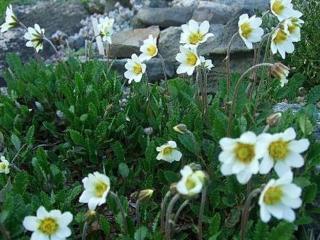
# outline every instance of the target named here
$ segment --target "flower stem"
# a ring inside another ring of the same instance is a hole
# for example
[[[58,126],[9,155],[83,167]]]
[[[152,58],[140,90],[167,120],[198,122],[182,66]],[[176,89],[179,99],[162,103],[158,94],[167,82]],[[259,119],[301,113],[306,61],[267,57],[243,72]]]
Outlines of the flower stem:
[[[204,210],[207,196],[207,187],[204,187],[202,191],[201,199],[201,203],[199,212],[198,223],[198,240],[202,240],[203,238],[203,233],[202,229],[203,217]]]
[[[231,127],[233,119],[233,115],[235,110],[236,102],[241,84],[247,74],[256,69],[262,67],[271,67],[274,65],[270,63],[260,63],[262,64],[257,64],[251,67],[244,72],[238,80],[235,86],[235,88],[232,100],[231,107],[229,112],[228,125],[227,132],[227,136],[230,136],[231,134]]]
[[[5,240],[10,240],[11,239],[9,233],[6,229],[5,227],[1,222],[0,224],[0,232],[4,239]]]
[[[138,199],[136,202],[135,214],[136,220],[136,224],[139,228],[140,226],[140,202]]]
[[[258,195],[261,192],[261,188],[260,188],[253,190],[248,196],[245,202],[245,204],[243,208],[241,219],[240,239],[240,240],[244,240],[245,239],[246,227],[248,220],[250,211],[250,207],[252,199]]]
[[[59,53],[57,49],[54,45],[51,40],[50,40],[46,37],[44,35],[43,40],[44,40],[49,43],[49,44],[53,49],[58,56],[59,54]]]
[[[178,192],[171,200],[169,203],[168,207],[166,211],[166,215],[165,232],[165,238],[166,240],[170,240],[171,238],[171,214],[175,204],[179,199],[180,198],[180,194]]]
[[[82,234],[82,238],[80,239],[85,240],[86,240],[87,235],[88,227],[89,226],[88,221],[85,221],[83,228]]]
[[[164,80],[167,81],[166,67],[164,58],[162,56],[159,52],[158,55],[159,56],[161,60],[162,68],[164,76]]]
[[[233,34],[227,46],[226,59],[225,57],[226,67],[227,87],[227,102],[230,94],[231,84],[231,70],[230,61],[231,47],[233,42],[236,37],[237,35],[238,37],[238,32],[237,32]]]
[[[160,227],[161,231],[164,231],[165,227],[165,216],[166,204],[168,200],[171,195],[171,191],[168,191],[164,197],[161,204],[161,211],[160,215],[161,223]]]
[[[114,198],[117,204],[119,209],[122,216],[122,220],[125,233],[126,233],[127,235],[128,231],[127,223],[125,215],[125,211],[121,203],[120,199],[117,194],[111,191],[110,192],[111,196]]]
[[[174,225],[175,225],[183,209],[188,205],[189,201],[190,200],[185,200],[180,206],[175,215],[174,220]]]

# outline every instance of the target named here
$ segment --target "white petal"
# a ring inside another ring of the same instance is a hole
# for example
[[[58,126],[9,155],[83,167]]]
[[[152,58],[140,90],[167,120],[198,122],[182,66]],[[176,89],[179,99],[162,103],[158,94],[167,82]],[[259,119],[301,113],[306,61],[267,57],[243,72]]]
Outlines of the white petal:
[[[266,154],[263,158],[260,165],[260,171],[258,171],[262,174],[266,174],[269,173],[272,168],[274,164],[273,160],[270,158],[268,154]]]
[[[301,188],[299,187],[295,184],[287,184],[283,186],[283,190],[286,195],[292,198],[297,198],[301,196],[301,192],[302,192]]]
[[[218,157],[219,161],[227,164],[233,162],[233,154],[229,151],[222,151],[219,155]]]
[[[58,232],[56,234],[59,238],[64,239],[70,236],[71,236],[71,230],[67,227],[64,227],[60,228]]]
[[[63,225],[67,226],[68,225],[72,222],[73,218],[73,215],[69,212],[64,212],[61,217],[60,219],[60,223]]]
[[[310,144],[309,140],[307,139],[302,139],[300,140],[294,140],[289,143],[289,146],[290,150],[295,151],[293,152],[301,153],[305,151],[309,148]]]
[[[264,222],[268,222],[271,218],[271,217],[270,213],[269,213],[264,205],[263,205],[261,206],[260,207],[260,216],[262,221]]]
[[[39,223],[39,219],[37,217],[33,216],[28,216],[24,218],[23,223],[24,228],[28,230],[29,231],[36,231],[38,229]]]
[[[46,209],[42,206],[40,206],[37,211],[37,218],[42,219],[46,217],[47,215],[48,217],[48,213]]]
[[[245,170],[244,170],[240,172],[236,175],[238,181],[240,182],[238,183],[245,184],[246,184],[250,179],[252,175],[249,171]]]
[[[240,136],[240,141],[244,143],[251,144],[255,144],[256,142],[257,137],[256,137],[255,133],[249,131],[244,133]]]
[[[50,240],[48,235],[46,235],[40,232],[40,231],[36,231],[32,233],[30,240]]]
[[[283,215],[283,219],[287,220],[289,222],[293,222],[295,219],[295,214],[293,210],[291,208],[287,207],[284,209]]]
[[[232,164],[222,164],[221,166],[221,170],[220,168],[222,174],[226,176],[232,175],[233,174],[232,169]]]
[[[303,166],[304,165],[304,161],[303,157],[299,154],[294,152],[291,152],[285,161],[287,165],[295,168],[299,168]]]
[[[288,141],[290,141],[296,138],[296,134],[294,129],[293,128],[289,128],[285,130],[283,134],[283,140]]]
[[[277,204],[279,205],[266,205],[267,210],[275,217],[278,219],[281,219],[283,216],[283,205],[281,204]]]
[[[275,164],[274,168],[278,176],[280,177],[286,173],[289,172],[291,172],[291,168],[287,165],[281,161],[277,161]]]
[[[91,197],[92,197],[92,193],[88,191],[84,191],[81,195],[79,199],[79,202],[82,203],[88,203]]]
[[[293,208],[295,209],[301,207],[302,203],[302,200],[299,198],[292,198],[284,196],[282,199],[282,203],[285,205],[290,206],[288,207]]]
[[[236,142],[234,139],[230,138],[222,138],[219,142],[220,145],[223,150],[232,149],[234,147],[234,143]]]

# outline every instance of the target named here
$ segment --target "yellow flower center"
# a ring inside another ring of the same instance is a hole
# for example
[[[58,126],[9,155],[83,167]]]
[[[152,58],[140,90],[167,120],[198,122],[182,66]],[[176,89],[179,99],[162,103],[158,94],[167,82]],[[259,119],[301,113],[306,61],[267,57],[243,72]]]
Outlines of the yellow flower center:
[[[274,160],[284,160],[288,154],[289,152],[288,146],[288,142],[282,140],[278,140],[271,143],[268,148],[269,154]]]
[[[237,143],[237,145],[234,150],[236,157],[239,161],[245,164],[247,164],[251,163],[251,162],[255,156],[255,150],[254,145],[250,144]]]
[[[102,182],[98,182],[97,184],[96,182],[95,189],[95,193],[96,197],[100,197],[98,198],[102,197],[106,190],[107,190],[108,186],[106,183]]]
[[[148,55],[153,57],[154,56],[157,54],[157,47],[154,45],[149,45],[147,49],[147,51]]]
[[[189,37],[189,43],[193,44],[194,45],[198,44],[199,43],[203,40],[204,36],[205,35],[203,35],[199,32],[193,32],[195,33],[191,33]]]
[[[186,188],[189,190],[193,189],[196,185],[195,181],[191,178],[189,176],[186,181]]]
[[[0,165],[0,170],[5,170],[6,168],[6,164],[3,162],[1,162]]]
[[[141,74],[142,72],[142,68],[140,64],[136,63],[133,67],[133,72],[137,75]]]
[[[250,24],[251,23],[243,23],[240,27],[242,36],[247,39],[248,38],[249,38],[253,30]]]
[[[192,66],[196,65],[198,59],[197,57],[194,53],[190,52],[187,54],[187,56],[186,61],[188,65],[192,65]]]
[[[42,220],[41,221],[39,226],[39,230],[43,233],[47,235],[51,235],[55,233],[58,230],[59,226],[56,220],[52,218],[46,218]]]
[[[282,29],[279,29],[279,31],[277,31],[277,33],[274,39],[273,38],[274,43],[279,44],[280,44],[287,40],[288,36]]]
[[[280,15],[283,11],[285,8],[286,7],[282,4],[282,0],[276,0],[272,6],[272,8],[273,12],[274,12],[278,15]]]
[[[170,155],[173,151],[174,149],[170,147],[165,147],[162,151],[163,155]]]
[[[282,191],[281,187],[277,186],[278,187],[270,187],[265,193],[265,194],[263,198],[264,203],[268,205],[273,205],[278,204],[281,200],[283,195],[283,191]]]

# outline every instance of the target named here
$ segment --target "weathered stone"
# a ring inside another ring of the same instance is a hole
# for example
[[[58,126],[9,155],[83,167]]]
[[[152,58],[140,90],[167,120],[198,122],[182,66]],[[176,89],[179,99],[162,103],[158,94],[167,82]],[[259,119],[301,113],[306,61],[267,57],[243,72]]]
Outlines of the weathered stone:
[[[226,24],[234,14],[235,8],[231,6],[219,3],[212,2],[208,1],[200,1],[198,6],[196,10],[194,11],[192,19],[197,20],[195,21],[201,22],[206,20],[213,24]]]
[[[179,51],[180,41],[180,36],[182,31],[180,27],[170,27],[166,29],[162,31],[161,31],[158,45],[160,54],[168,61],[174,62],[176,56]]]
[[[134,53],[139,54],[139,50],[143,40],[147,39],[150,34],[154,36],[152,37],[158,38],[159,34],[160,34],[160,30],[158,26],[151,26],[151,27],[140,29],[129,30],[120,32],[119,33],[115,33],[112,38],[112,43],[110,47],[110,56],[114,58],[126,58],[130,57]]]
[[[146,62],[148,79],[150,82],[154,82],[159,80],[164,79],[164,71],[163,73],[162,63],[160,58],[154,58]],[[120,73],[123,77],[124,72],[126,71],[125,67],[124,67],[127,61],[127,59],[117,59],[113,61],[113,64],[112,69],[113,69]],[[166,74],[169,79],[175,75],[175,67],[167,62],[166,63]]]
[[[244,9],[259,10],[264,10],[268,8],[270,3],[270,0],[236,0],[238,1],[232,0],[211,0],[211,2],[223,4],[228,6],[236,8],[238,10]]]
[[[157,25],[162,28],[165,28],[173,26],[180,26],[188,21],[192,18],[193,10],[193,8],[146,8],[139,10],[137,14],[134,19],[134,22],[136,26],[146,26]]]

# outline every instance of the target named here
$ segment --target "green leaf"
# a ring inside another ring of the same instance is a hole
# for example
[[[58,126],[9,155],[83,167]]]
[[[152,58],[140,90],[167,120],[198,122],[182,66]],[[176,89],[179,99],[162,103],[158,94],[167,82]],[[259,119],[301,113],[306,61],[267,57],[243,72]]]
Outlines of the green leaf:
[[[187,150],[196,155],[198,155],[200,151],[200,147],[193,134],[191,133],[185,133],[187,134],[182,134],[178,136],[179,140],[181,143]]]
[[[179,180],[179,178],[178,174],[172,171],[164,171],[164,176],[166,180],[170,183],[171,183],[175,182]]]
[[[101,228],[103,231],[105,235],[109,235],[110,231],[110,225],[107,219],[102,215],[101,216],[100,214],[99,221]]]
[[[85,140],[80,133],[81,132],[79,132],[75,130],[69,129],[70,136],[73,142],[78,145],[85,146]]]
[[[21,147],[21,142],[19,138],[14,134],[12,134],[11,137],[11,141],[14,146],[17,152],[18,151],[19,151]]]
[[[313,104],[317,103],[320,99],[320,85],[316,85],[318,86],[313,87],[309,92],[307,96],[307,100],[309,104]]]
[[[26,190],[29,183],[29,177],[27,173],[23,172],[19,172],[16,176],[13,183],[13,191],[18,193],[22,195]]]
[[[143,240],[147,237],[148,231],[148,229],[144,226],[142,226],[138,229],[137,229],[134,235],[134,240]]]
[[[123,178],[127,178],[129,174],[129,170],[130,172],[128,165],[125,163],[120,163],[118,167],[118,170],[120,174]]]
[[[312,184],[304,188],[303,193],[304,197],[303,198],[305,203],[313,203],[317,195],[317,185],[314,183],[312,183]]]
[[[267,239],[270,240],[290,240],[292,239],[292,235],[294,231],[294,225],[290,223],[282,222],[280,222],[276,227],[272,228],[272,229]]]
[[[255,229],[253,233],[253,237],[252,240],[267,240],[268,230],[268,225],[260,221],[255,225]]]
[[[114,153],[118,162],[122,162],[125,161],[125,155],[124,155],[125,153],[121,143],[120,142],[116,142],[111,145],[113,146],[111,146]]]
[[[209,235],[216,235],[218,232],[220,228],[221,221],[221,217],[219,213],[217,213],[211,218],[209,228]]]
[[[29,126],[29,128],[26,135],[26,141],[28,144],[32,144],[35,131],[35,128],[33,124],[30,128]]]
[[[309,119],[306,115],[301,115],[298,120],[299,122],[299,126],[301,130],[304,135],[304,136],[308,136],[312,134],[314,129],[313,125]]]

